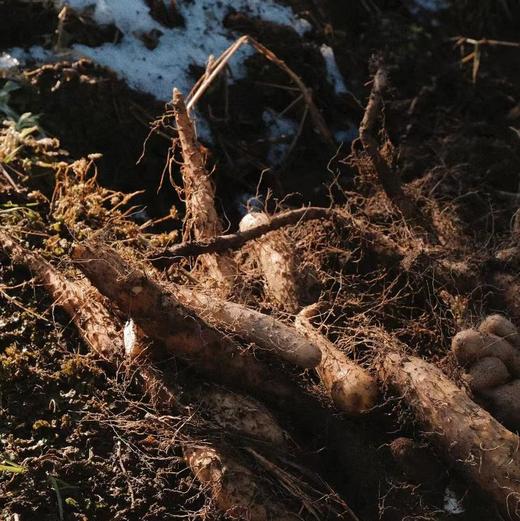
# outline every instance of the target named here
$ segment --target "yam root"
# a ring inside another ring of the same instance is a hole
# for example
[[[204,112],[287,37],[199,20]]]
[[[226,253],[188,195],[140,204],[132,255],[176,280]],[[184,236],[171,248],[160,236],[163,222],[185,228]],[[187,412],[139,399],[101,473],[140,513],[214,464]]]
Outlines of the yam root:
[[[478,331],[470,329],[459,332],[452,340],[452,350],[458,362],[467,368],[466,378],[470,388],[480,403],[500,421],[513,430],[520,430],[520,383],[520,350],[518,346],[519,333],[515,325],[501,315],[490,315],[483,320]]]
[[[444,455],[449,462],[458,467],[465,476],[476,484],[489,496],[493,499],[505,517],[514,520],[520,520],[520,454],[518,450],[520,438],[504,427],[487,412],[472,401],[465,391],[461,390],[436,367],[420,358],[393,352],[386,355],[382,363],[381,374],[382,380],[387,382],[396,389],[413,411],[433,443]]]
[[[184,240],[191,237],[197,240],[207,239],[222,234],[223,228],[215,207],[214,198],[214,189],[205,166],[205,161],[183,98],[179,90],[173,89],[173,104],[176,122],[183,158],[182,174],[184,188],[183,192],[186,208]],[[218,289],[226,296],[232,290],[234,278],[236,274],[236,267],[233,259],[227,252],[218,254],[201,256],[199,260],[204,266],[209,276],[215,283]]]
[[[375,136],[377,131],[376,125],[383,107],[383,93],[387,89],[388,79],[388,73],[384,64],[380,63],[373,79],[372,88],[362,121],[359,127],[359,135],[362,146],[369,159],[388,198],[400,211],[405,219],[419,224],[427,230],[430,228],[413,200],[404,190],[398,172],[392,170],[381,153]]]
[[[184,449],[185,460],[198,481],[209,487],[212,496],[219,510],[223,512],[231,519],[247,519],[253,521],[271,520],[276,521],[297,521],[300,517],[288,512],[285,506],[274,498],[265,487],[260,485],[252,471],[242,464],[226,449],[207,446],[194,447],[190,446]]]
[[[319,364],[322,356],[320,350],[316,344],[300,334],[293,328],[287,326],[275,318],[251,309],[245,306],[214,298],[200,292],[196,292],[183,287],[177,287],[174,291],[179,301],[194,311],[211,325],[235,333],[247,341],[255,343],[259,347],[303,368],[313,368]]]
[[[375,405],[378,393],[377,384],[374,378],[364,369],[349,358],[325,337],[314,328],[311,322],[311,317],[317,313],[318,305],[312,305],[303,309],[296,317],[296,328],[304,334],[320,348],[322,356],[321,361],[316,369],[324,386],[338,409],[350,415],[354,416],[369,410]]]
[[[97,289],[122,311],[132,317],[135,322],[150,338],[163,343],[169,351],[183,358],[207,375],[220,382],[229,384],[261,396],[281,407],[293,407],[299,393],[296,387],[287,382],[283,377],[256,359],[251,351],[242,349],[230,339],[209,326],[205,322],[179,302],[172,292],[158,283],[142,269],[125,260],[114,250],[98,243],[76,245],[72,254],[78,266]]]
[[[112,362],[122,357],[121,340],[110,325],[113,319],[108,311],[97,296],[91,298],[93,293],[97,293],[93,287],[85,281],[80,280],[75,282],[70,281],[59,272],[43,258],[24,247],[15,239],[4,232],[0,230],[0,247],[11,259],[13,263],[27,267],[38,282],[41,283],[54,302],[54,305],[62,307],[71,318],[80,333],[86,344],[104,359]]]
[[[278,230],[269,233],[257,240],[254,246],[254,250],[265,279],[265,289],[269,300],[279,308],[290,313],[295,313],[300,309],[294,252],[294,247],[291,247],[291,241],[288,235],[282,230]],[[258,226],[265,226],[269,224],[269,216],[262,212],[254,212],[246,215],[241,221],[239,227],[241,232],[245,232]]]
[[[156,407],[170,414],[172,410],[185,410],[189,407],[195,408],[200,416],[207,418],[208,422],[212,429],[216,427],[225,432],[234,432],[240,435],[278,447],[285,447],[288,439],[288,435],[267,408],[255,399],[229,391],[213,384],[199,385],[187,388],[176,381],[175,385],[165,380],[153,365],[153,353],[148,349],[144,349],[145,334],[130,320],[126,327],[133,328],[132,342],[125,342],[125,349],[126,355],[132,366],[137,367],[143,381],[146,392]],[[183,388],[180,393],[177,388]],[[180,400],[177,395],[183,396]]]
[[[171,386],[165,384],[160,375],[149,363],[144,363],[147,350],[141,345],[142,335],[134,331],[134,341],[124,347],[122,332],[115,319],[99,300],[100,296],[91,295],[95,290],[85,281],[70,282],[47,262],[21,246],[14,240],[0,231],[1,248],[17,263],[26,265],[60,306],[73,318],[83,339],[98,353],[102,354],[109,362],[115,363],[125,350],[129,359],[140,359],[139,373],[148,393],[158,408],[167,412],[180,409],[179,399]],[[199,448],[194,444],[184,446],[184,453],[189,467],[199,481],[209,485],[212,496],[219,510],[235,519],[277,519],[281,521],[300,519],[296,515],[290,514],[268,489],[259,484],[257,476],[226,453],[212,447]],[[264,406],[252,399],[210,386],[206,388],[195,388],[190,394],[210,417],[209,422],[212,426],[216,425],[226,430],[230,429],[248,437],[279,447],[284,447],[287,436],[270,413]]]

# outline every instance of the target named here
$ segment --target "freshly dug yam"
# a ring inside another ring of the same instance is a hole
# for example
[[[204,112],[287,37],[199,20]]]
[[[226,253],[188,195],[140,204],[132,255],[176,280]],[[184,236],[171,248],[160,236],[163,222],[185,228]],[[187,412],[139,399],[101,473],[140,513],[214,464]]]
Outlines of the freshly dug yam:
[[[290,313],[296,313],[300,307],[299,301],[294,249],[290,238],[284,230],[278,230],[269,233],[255,241],[254,250],[256,254],[265,279],[266,293],[272,303],[277,305],[281,309]],[[269,218],[264,212],[253,212],[246,215],[239,224],[239,230],[243,232],[260,225],[269,224]]]
[[[178,285],[174,290],[178,299],[188,307],[192,309],[213,326],[233,332],[244,339],[289,362],[304,368],[313,368],[318,365],[322,357],[319,347],[295,330],[274,318],[247,307],[243,305],[212,297],[201,292],[196,292]]]
[[[505,519],[520,521],[520,438],[502,425],[489,414],[470,399],[466,392],[459,388],[435,366],[419,358],[393,352],[384,357],[380,374],[382,381],[390,383],[409,405],[431,441],[448,462],[459,468],[463,474],[481,488],[489,497],[493,498]]]
[[[211,421],[226,431],[235,431],[243,435],[281,447],[285,446],[289,436],[279,425],[268,409],[259,402],[251,398],[212,385],[210,386],[198,387],[189,393],[199,406],[202,413],[209,417]]]
[[[431,487],[441,481],[446,474],[443,466],[430,449],[426,446],[406,437],[399,437],[391,442],[390,447],[391,454],[407,479],[414,483],[419,484],[425,487]]]
[[[490,410],[496,418],[509,428],[514,431],[520,430],[520,380],[516,380],[485,391],[481,394],[489,401]]]
[[[483,390],[495,387],[504,384],[510,380],[511,376],[505,364],[500,358],[494,357],[486,357],[476,361],[471,367],[468,372],[468,382],[470,387],[473,392],[478,393]]]
[[[212,498],[219,510],[225,513],[228,518],[233,519],[256,521],[298,521],[300,517],[287,511],[286,507],[263,486],[253,472],[242,464],[227,450],[209,446],[195,447],[191,446],[184,449],[184,458],[198,481],[208,487]]]
[[[494,314],[486,317],[480,325],[479,330],[483,333],[495,335],[506,340],[514,346],[520,349],[520,335],[517,328],[513,323],[503,316],[498,314]]]
[[[313,327],[310,318],[317,313],[318,305],[314,304],[303,309],[297,316],[295,322],[296,328],[309,338],[321,351],[321,363],[315,368],[321,381],[338,409],[352,416],[356,416],[369,410],[375,406],[378,395],[378,388],[376,380],[365,369],[355,362],[351,360],[339,349],[318,331]]]

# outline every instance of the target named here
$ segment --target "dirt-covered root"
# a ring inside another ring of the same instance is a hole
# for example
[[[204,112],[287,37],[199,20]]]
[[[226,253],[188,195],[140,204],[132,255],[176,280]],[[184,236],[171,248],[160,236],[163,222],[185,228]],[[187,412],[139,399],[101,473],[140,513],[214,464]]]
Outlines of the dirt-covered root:
[[[197,140],[195,130],[187,111],[181,92],[174,88],[173,97],[173,103],[180,145],[182,150],[183,164],[181,169],[183,180],[183,195],[186,207],[186,213],[184,225],[184,239],[191,237],[197,240],[212,238],[222,233],[223,227],[215,207],[215,191],[205,165],[205,161],[200,145]],[[234,281],[237,271],[233,258],[228,252],[202,255],[198,260],[204,267],[207,273],[207,277],[214,283],[223,296],[227,296],[233,288]]]
[[[252,521],[263,521],[269,519],[275,521],[296,521],[301,518],[295,514],[287,513],[287,507],[276,498],[269,489],[261,484],[253,472],[234,457],[229,449],[213,446],[206,446],[194,447],[190,446],[184,449],[184,455],[187,464],[199,482],[208,487],[210,494],[218,509],[223,512],[231,519],[248,519]]]
[[[149,338],[162,343],[173,354],[177,355],[214,380],[238,388],[265,399],[285,409],[294,408],[296,403],[307,402],[301,392],[282,375],[257,359],[252,351],[244,349],[226,335],[212,328],[199,316],[180,303],[170,289],[154,279],[155,275],[147,272],[131,258],[125,259],[113,249],[100,243],[75,245],[73,254],[76,264],[97,289],[125,314],[131,317]]]
[[[470,399],[467,393],[458,387],[435,366],[419,358],[395,352],[390,352],[381,356],[380,378],[395,389],[412,411],[428,437],[443,455],[449,464],[457,468],[471,481],[480,487],[496,504],[506,519],[520,520],[520,454],[518,450],[520,438],[504,427],[487,412]]]
[[[122,358],[122,343],[120,338],[110,325],[113,319],[101,301],[101,297],[89,283],[84,280],[72,281],[68,279],[41,256],[29,250],[4,231],[0,231],[0,247],[13,263],[27,267],[38,283],[42,284],[53,300],[55,306],[60,306],[68,313],[86,344],[105,360],[114,361]]]
[[[256,240],[253,246],[253,250],[265,280],[265,290],[268,300],[280,309],[290,313],[296,313],[300,308],[298,284],[296,273],[295,249],[290,238],[286,232],[281,230],[271,232]],[[252,212],[243,217],[239,225],[240,231],[244,232],[262,225],[269,225],[269,216],[262,212]]]
[[[319,347],[312,341],[303,336],[294,328],[288,326],[276,319],[242,305],[209,296],[203,293],[194,291],[177,285],[173,290],[179,301],[194,311],[206,321],[214,326],[236,334],[245,340],[253,343],[260,348],[289,362],[304,368],[314,368],[319,364],[322,356]]]
[[[321,361],[316,370],[327,392],[338,409],[350,415],[354,416],[370,410],[377,403],[378,389],[376,381],[365,369],[350,359],[330,341],[316,330],[311,321],[314,316],[318,314],[320,305],[316,304],[305,308],[297,315],[295,323],[297,328],[321,349]]]
[[[452,351],[456,359],[466,370],[465,378],[471,390],[482,405],[506,426],[516,431],[520,430],[520,336],[515,325],[503,316],[494,314],[485,318],[480,325],[478,330],[468,329],[460,332],[452,339]]]

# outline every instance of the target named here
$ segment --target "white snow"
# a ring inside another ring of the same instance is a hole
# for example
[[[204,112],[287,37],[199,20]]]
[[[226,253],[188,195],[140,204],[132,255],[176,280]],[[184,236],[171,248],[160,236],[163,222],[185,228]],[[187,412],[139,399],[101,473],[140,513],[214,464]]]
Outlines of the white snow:
[[[265,110],[262,115],[263,120],[267,127],[267,132],[268,138],[271,143],[267,158],[268,162],[272,165],[279,165],[284,158],[289,147],[292,139],[297,132],[298,126],[296,122],[283,116],[279,116],[268,110]]]
[[[0,56],[0,69],[9,69],[17,67],[19,65],[19,61],[14,57],[11,54],[3,52]]]
[[[123,34],[119,43],[106,43],[97,47],[89,47],[85,45],[74,45],[74,50],[87,57],[114,70],[134,88],[153,94],[159,100],[169,100],[174,86],[187,95],[195,80],[190,74],[190,67],[195,64],[203,67],[209,55],[219,56],[237,37],[228,29],[224,27],[224,19],[232,10],[246,12],[249,16],[293,27],[301,36],[311,28],[308,22],[296,16],[290,8],[278,4],[273,0],[199,0],[178,3],[178,8],[185,21],[185,27],[167,28],[152,18],[144,0],[55,0],[57,7],[67,5],[80,12],[88,8],[93,11],[93,19],[100,24],[114,24]],[[245,73],[244,60],[253,50],[244,47],[231,59],[230,66],[234,78],[243,77]],[[155,50],[147,49],[139,36],[155,29],[163,33]],[[35,59],[39,49],[32,48],[30,53]]]
[[[457,497],[454,491],[448,487],[445,489],[444,500],[444,509],[447,513],[456,515],[464,513],[465,511],[463,504],[462,505],[462,500]]]
[[[320,50],[325,62],[329,81],[334,87],[337,94],[348,92],[346,87],[342,76],[337,65],[333,49],[329,46],[325,44],[321,44]]]

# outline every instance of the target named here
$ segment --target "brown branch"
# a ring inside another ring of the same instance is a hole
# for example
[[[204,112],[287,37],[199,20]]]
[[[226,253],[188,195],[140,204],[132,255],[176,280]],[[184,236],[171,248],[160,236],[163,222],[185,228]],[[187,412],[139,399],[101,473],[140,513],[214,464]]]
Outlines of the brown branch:
[[[403,189],[399,173],[392,170],[379,151],[379,144],[375,136],[376,132],[376,125],[383,107],[383,93],[387,86],[388,78],[387,71],[384,65],[380,64],[374,76],[372,88],[367,106],[362,120],[359,127],[359,136],[365,152],[368,156],[377,175],[383,189],[390,200],[400,211],[405,219],[420,225],[426,230],[431,231],[431,227],[426,222],[413,200]]]
[[[283,227],[314,219],[328,218],[336,214],[334,210],[326,208],[314,207],[306,207],[287,211],[271,217],[269,223],[260,225],[245,231],[218,236],[205,240],[185,242],[175,245],[163,253],[169,257],[186,257],[195,256],[207,253],[220,252],[230,249],[233,250],[239,248],[249,241],[257,239],[265,234]]]

